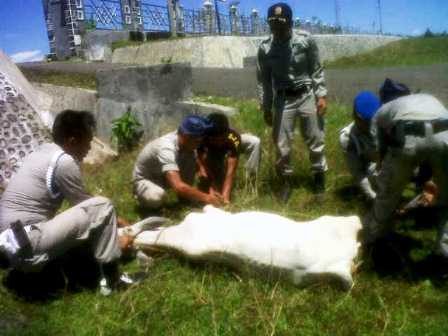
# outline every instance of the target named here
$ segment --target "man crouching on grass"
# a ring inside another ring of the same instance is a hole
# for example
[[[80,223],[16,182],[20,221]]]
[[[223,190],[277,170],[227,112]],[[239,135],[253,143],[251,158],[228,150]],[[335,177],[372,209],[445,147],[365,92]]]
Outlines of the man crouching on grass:
[[[125,225],[124,220],[118,218],[110,201],[104,197],[94,197],[86,192],[81,178],[80,163],[88,153],[96,122],[91,112],[66,110],[57,115],[52,129],[53,143],[44,144],[25,159],[22,166],[9,183],[0,200],[0,261],[5,265],[24,272],[38,272],[48,262],[64,255],[72,249],[82,244],[88,244],[95,259],[98,263],[105,278],[111,286],[118,283],[118,261],[123,251],[129,250],[133,239],[126,235],[119,237],[117,233],[117,225]],[[64,199],[70,203],[71,208],[55,216]]]
[[[207,120],[201,116],[192,115],[184,118],[181,123],[178,130],[167,134],[148,143],[139,154],[133,172],[133,183],[134,195],[139,202],[141,206],[148,208],[155,209],[163,206],[167,198],[167,190],[171,189],[181,198],[190,201],[213,205],[218,207],[222,205],[222,197],[216,193],[212,192],[203,192],[193,186],[197,168],[196,165],[196,150],[201,143],[207,130],[210,126]]]

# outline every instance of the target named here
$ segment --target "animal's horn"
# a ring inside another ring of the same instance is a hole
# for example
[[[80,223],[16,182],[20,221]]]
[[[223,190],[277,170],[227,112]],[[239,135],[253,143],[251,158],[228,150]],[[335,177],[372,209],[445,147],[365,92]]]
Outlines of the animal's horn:
[[[127,235],[134,237],[141,233],[143,231],[145,231],[153,229],[169,221],[169,219],[164,217],[149,217],[147,218],[142,220],[130,226],[123,228],[121,233]]]

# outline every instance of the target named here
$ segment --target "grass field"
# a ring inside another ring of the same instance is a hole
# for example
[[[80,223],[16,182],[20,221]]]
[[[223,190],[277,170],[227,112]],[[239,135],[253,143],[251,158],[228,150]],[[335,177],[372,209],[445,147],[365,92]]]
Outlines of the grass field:
[[[436,37],[426,38],[422,37],[416,38],[408,38],[393,42],[382,47],[373,50],[366,53],[348,57],[343,57],[331,62],[325,64],[326,68],[332,69],[345,68],[378,67],[410,66],[443,63],[448,62],[448,37]]]
[[[94,290],[71,291],[63,290],[41,301],[29,301],[15,295],[0,285],[0,334],[13,335],[329,335],[446,335],[448,331],[448,285],[435,279],[415,276],[412,262],[405,261],[403,266],[389,271],[374,268],[369,257],[364,257],[359,273],[355,277],[355,285],[351,291],[343,292],[325,285],[316,285],[302,290],[275,278],[263,279],[258,276],[238,273],[224,266],[195,264],[168,254],[162,254],[157,256],[149,277],[143,284],[106,298],[101,296]],[[263,142],[263,156],[261,172],[256,192],[246,187],[241,169],[232,204],[228,210],[235,211],[253,209],[272,211],[297,220],[305,220],[328,214],[339,215],[360,214],[366,212],[361,197],[353,190],[338,144],[338,130],[350,120],[350,110],[344,106],[329,105],[326,121],[326,138],[329,167],[326,198],[319,201],[312,194],[308,159],[303,143],[297,135],[295,158],[294,194],[286,205],[279,203],[274,195],[279,185],[272,168],[274,159],[269,129],[264,126],[255,101],[239,101],[221,98],[201,98],[218,103],[238,107],[241,113],[231,121],[238,130],[250,131],[260,136]],[[120,215],[135,220],[138,216],[130,185],[133,162],[138,151],[122,154],[119,160],[98,169],[85,168],[87,187],[95,194],[101,194],[112,199]],[[411,249],[410,255],[415,262],[427,255],[436,237],[432,229],[418,230],[406,222],[398,227],[402,238],[423,243]],[[163,210],[161,214],[176,220],[183,218],[188,209],[181,206]],[[385,261],[398,256],[405,259],[407,254],[397,244],[391,254],[385,257]],[[126,270],[138,270],[137,262],[131,261],[124,266]],[[6,279],[5,272],[0,272],[0,278]],[[38,286],[30,280],[29,287]]]

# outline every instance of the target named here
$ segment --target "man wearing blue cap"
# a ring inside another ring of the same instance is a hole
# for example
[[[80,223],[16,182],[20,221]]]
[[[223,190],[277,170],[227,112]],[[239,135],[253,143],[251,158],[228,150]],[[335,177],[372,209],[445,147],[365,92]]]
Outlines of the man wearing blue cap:
[[[370,132],[370,122],[373,117],[380,106],[380,101],[372,92],[365,91],[360,93],[354,98],[353,115],[354,121],[340,131],[340,144],[344,152],[347,165],[349,170],[363,194],[369,200],[373,200],[376,194],[372,187],[371,181],[374,177],[376,164],[377,153],[374,139]]]
[[[393,217],[404,188],[411,178],[415,169],[423,163],[428,164],[432,172],[433,180],[439,190],[436,207],[438,222],[434,223],[439,229],[436,255],[444,258],[448,258],[448,115],[448,111],[439,100],[428,94],[411,94],[394,99],[382,106],[373,118],[371,125],[372,133],[376,135],[380,157],[380,167],[377,182],[377,194],[371,210],[363,221],[364,243],[369,244],[387,236],[393,230]]]
[[[290,163],[291,145],[293,140],[295,120],[299,117],[302,136],[308,148],[312,169],[314,173],[315,193],[322,193],[325,189],[324,173],[328,169],[324,151],[324,139],[323,118],[326,108],[326,91],[323,68],[320,62],[318,49],[316,43],[309,33],[301,30],[293,32],[292,10],[286,3],[276,3],[268,9],[268,21],[272,34],[270,38],[262,42],[259,48],[257,58],[258,64],[257,68],[258,90],[260,102],[260,108],[264,113],[264,119],[269,126],[273,126],[273,134],[274,142],[277,148],[277,172],[285,181],[285,192],[282,192],[282,198],[285,202],[289,196],[288,181],[293,172]]]
[[[171,188],[180,197],[184,199],[220,206],[222,201],[218,194],[212,193],[205,193],[192,186],[196,172],[196,158],[195,151],[201,142],[205,133],[209,127],[209,123],[205,118],[198,116],[189,116],[184,118],[177,131],[172,132],[150,142],[145,146],[139,155],[136,162],[133,173],[133,187],[134,195],[142,206],[152,208],[157,208],[161,206],[166,198],[166,189]]]

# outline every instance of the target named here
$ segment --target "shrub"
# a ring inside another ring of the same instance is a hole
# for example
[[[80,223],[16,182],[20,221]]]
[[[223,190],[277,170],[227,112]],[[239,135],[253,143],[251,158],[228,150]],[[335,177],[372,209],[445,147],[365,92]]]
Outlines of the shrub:
[[[131,149],[138,144],[143,132],[140,128],[142,125],[135,116],[131,112],[129,108],[126,113],[121,117],[112,121],[112,134],[111,139],[113,144],[115,144],[120,152],[124,150],[127,151]]]

